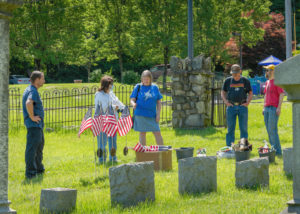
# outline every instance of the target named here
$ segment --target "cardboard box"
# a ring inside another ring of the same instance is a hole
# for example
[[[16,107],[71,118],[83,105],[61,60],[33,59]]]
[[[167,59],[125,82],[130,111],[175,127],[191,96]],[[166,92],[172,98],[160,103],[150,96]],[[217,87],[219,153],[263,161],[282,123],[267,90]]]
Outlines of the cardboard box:
[[[136,152],[136,162],[154,161],[154,170],[172,170],[172,150],[167,150],[169,151],[148,152]]]

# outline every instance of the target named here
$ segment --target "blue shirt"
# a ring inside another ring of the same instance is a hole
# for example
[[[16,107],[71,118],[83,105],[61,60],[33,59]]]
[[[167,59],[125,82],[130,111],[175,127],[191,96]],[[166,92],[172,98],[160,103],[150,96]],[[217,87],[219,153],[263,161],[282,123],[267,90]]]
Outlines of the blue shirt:
[[[22,105],[23,105],[23,109],[24,123],[26,127],[27,128],[38,127],[43,129],[44,125],[44,112],[43,105],[36,87],[32,85],[29,85],[25,90],[23,94]],[[40,116],[41,120],[39,123],[35,122],[32,121],[29,117],[29,115],[26,108],[26,101],[29,99],[33,100],[34,116]]]
[[[163,98],[160,92],[158,87],[155,85],[145,86],[141,84],[137,84],[134,88],[130,98],[137,98],[137,106],[135,110],[134,114],[138,116],[151,117],[156,117],[156,111],[157,101]],[[138,94],[138,87],[140,87],[139,92]]]

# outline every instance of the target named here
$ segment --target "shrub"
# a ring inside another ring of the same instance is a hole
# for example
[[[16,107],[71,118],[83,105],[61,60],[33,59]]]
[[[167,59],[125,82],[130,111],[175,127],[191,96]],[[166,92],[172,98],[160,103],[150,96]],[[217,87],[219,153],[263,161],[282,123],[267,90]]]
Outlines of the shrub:
[[[95,83],[99,83],[103,75],[101,71],[101,69],[97,69],[93,71],[90,73],[90,82]]]
[[[138,73],[135,72],[131,70],[129,71],[124,72],[123,83],[126,84],[135,84],[139,82],[140,82],[140,75],[139,77]]]

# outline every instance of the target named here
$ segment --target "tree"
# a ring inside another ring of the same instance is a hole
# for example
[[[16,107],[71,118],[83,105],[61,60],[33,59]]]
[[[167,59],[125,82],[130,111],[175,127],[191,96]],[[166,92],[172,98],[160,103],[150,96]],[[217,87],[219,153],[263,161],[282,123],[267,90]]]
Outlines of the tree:
[[[269,7],[271,3],[267,0],[246,0],[242,1],[238,0],[237,1],[219,0],[196,0],[194,9],[195,17],[195,22],[194,26],[195,32],[194,34],[195,38],[195,52],[204,53],[211,57],[214,64],[218,63],[220,61],[233,62],[228,53],[228,51],[225,47],[226,42],[228,42],[234,32],[241,34],[242,40],[242,44],[239,41],[240,37],[233,37],[238,45],[246,44],[251,47],[263,38],[264,33],[263,29],[256,27],[254,23],[263,21],[268,18]]]
[[[12,55],[18,59],[33,62],[35,69],[40,70],[46,67],[48,72],[49,65],[59,65],[59,63],[69,61],[75,51],[78,50],[78,44],[80,44],[82,40],[81,32],[83,28],[81,20],[81,14],[84,14],[85,9],[81,1],[61,0],[53,1],[47,0],[43,1],[35,0],[25,0],[22,7],[15,11],[14,17],[11,22],[11,45]]]
[[[284,16],[281,14],[271,13],[270,15],[271,19],[265,22],[257,23],[256,26],[265,30],[264,40],[259,42],[253,47],[249,47],[246,45],[243,46],[243,57],[245,64],[245,66],[249,68],[254,71],[254,74],[262,74],[262,66],[258,66],[258,62],[271,55],[272,55],[282,60],[286,59],[285,52],[285,46],[286,48],[285,41]]]
[[[143,46],[142,50],[146,51],[153,56],[162,59],[165,65],[163,77],[163,89],[166,90],[166,85],[167,65],[171,56],[175,54],[181,54],[180,50],[182,50],[182,45],[185,44],[184,40],[186,40],[186,32],[187,15],[186,2],[182,1],[164,0],[146,0],[142,1],[137,1],[139,8],[140,19],[137,28],[139,33],[138,37],[139,41],[137,43]]]
[[[120,74],[121,78],[121,82],[123,82],[123,72],[124,74],[123,61],[124,55],[130,55],[130,51],[132,44],[132,39],[130,33],[131,28],[134,21],[136,17],[135,7],[132,0],[111,0],[109,1],[105,0],[101,0],[100,3],[102,6],[101,12],[103,15],[106,21],[105,35],[106,39],[105,43],[103,45],[104,52],[107,56],[108,59],[113,59],[117,57],[119,61]]]

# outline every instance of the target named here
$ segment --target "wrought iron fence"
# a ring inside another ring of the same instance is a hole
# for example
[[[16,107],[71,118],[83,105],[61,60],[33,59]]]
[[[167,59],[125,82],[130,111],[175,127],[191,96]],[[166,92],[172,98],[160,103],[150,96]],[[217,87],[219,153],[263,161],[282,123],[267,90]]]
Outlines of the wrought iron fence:
[[[68,130],[78,129],[83,118],[89,107],[94,108],[94,96],[99,87],[97,86],[88,87],[56,90],[45,90],[40,94],[43,104],[45,112],[45,128],[49,130],[55,130],[59,129]],[[11,88],[9,91],[10,96],[9,113],[9,120],[10,128],[19,128],[23,125],[22,106],[22,97],[18,88]],[[172,115],[172,109],[171,111],[172,101],[171,94],[167,92],[163,94],[161,114],[161,124],[171,125]],[[125,105],[130,106],[130,98],[129,98],[134,86],[120,85],[114,88],[114,92],[116,95]]]
[[[221,97],[221,93],[223,82],[223,80],[213,80],[213,82],[211,90],[212,101],[211,116],[211,120],[212,124],[210,125],[217,127],[226,127],[226,106]]]

